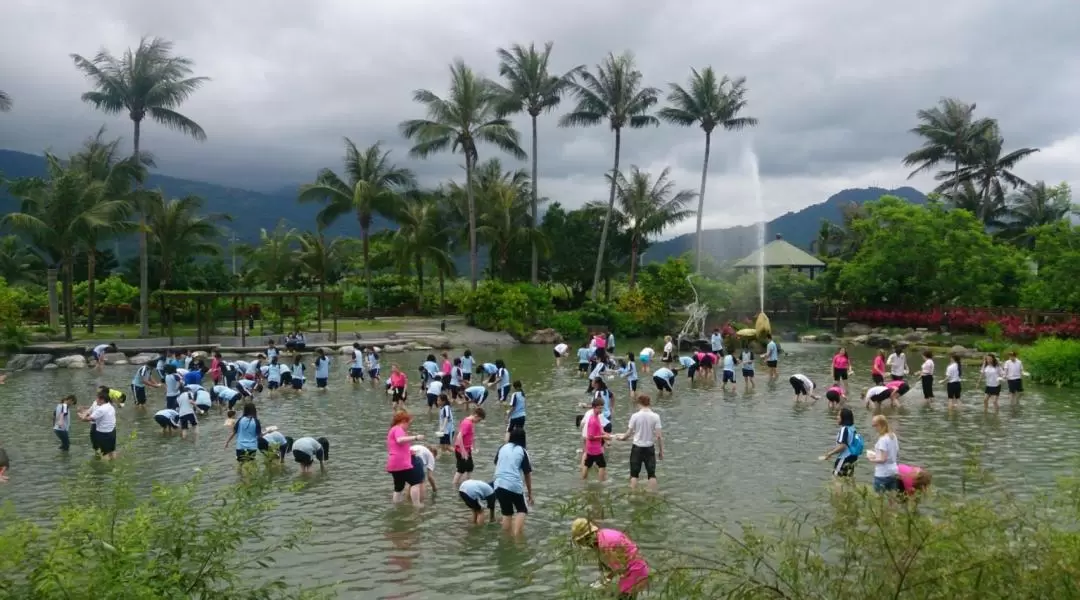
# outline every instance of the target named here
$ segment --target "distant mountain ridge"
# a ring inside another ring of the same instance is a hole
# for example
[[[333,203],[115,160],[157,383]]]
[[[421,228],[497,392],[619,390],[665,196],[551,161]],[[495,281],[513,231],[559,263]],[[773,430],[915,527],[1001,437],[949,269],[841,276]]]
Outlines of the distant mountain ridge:
[[[847,189],[835,194],[822,203],[812,205],[795,212],[789,212],[766,223],[764,241],[769,242],[778,235],[797,247],[807,250],[817,236],[822,219],[839,224],[842,220],[842,208],[852,203],[860,205],[885,195],[894,195],[916,204],[926,204],[927,197],[916,189],[907,186],[894,189],[884,189],[879,187]],[[720,229],[703,230],[703,254],[719,262],[738,260],[752,253],[759,245],[757,225],[749,225]],[[691,233],[652,244],[646,252],[645,261],[662,261],[669,257],[676,257],[692,251],[695,246],[695,234]]]

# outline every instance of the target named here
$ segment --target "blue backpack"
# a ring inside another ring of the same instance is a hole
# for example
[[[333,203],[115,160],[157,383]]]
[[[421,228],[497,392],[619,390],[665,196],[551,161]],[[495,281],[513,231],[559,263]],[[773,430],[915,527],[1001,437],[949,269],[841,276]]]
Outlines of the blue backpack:
[[[854,426],[849,426],[851,433],[851,442],[848,446],[848,452],[852,455],[857,457],[862,455],[864,448],[864,439]]]

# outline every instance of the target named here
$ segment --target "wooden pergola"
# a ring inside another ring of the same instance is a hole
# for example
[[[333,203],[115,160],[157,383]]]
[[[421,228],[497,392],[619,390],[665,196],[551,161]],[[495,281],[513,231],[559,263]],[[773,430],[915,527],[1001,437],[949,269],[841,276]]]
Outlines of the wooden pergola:
[[[204,291],[165,291],[154,292],[159,302],[160,317],[164,320],[165,314],[171,314],[172,300],[195,301],[195,306],[197,330],[196,334],[197,344],[209,344],[212,331],[213,320],[204,318],[213,314],[212,304],[215,300],[232,298],[233,304],[233,335],[241,337],[241,345],[246,346],[247,331],[242,322],[240,314],[248,299],[280,299],[283,303],[291,298],[294,310],[293,321],[294,327],[299,329],[300,299],[313,298],[319,302],[318,318],[318,330],[322,332],[323,314],[322,308],[328,301],[333,325],[331,336],[331,341],[336,343],[338,335],[338,316],[343,293],[339,291],[242,291],[226,292]],[[174,344],[174,319],[168,318],[170,344]]]

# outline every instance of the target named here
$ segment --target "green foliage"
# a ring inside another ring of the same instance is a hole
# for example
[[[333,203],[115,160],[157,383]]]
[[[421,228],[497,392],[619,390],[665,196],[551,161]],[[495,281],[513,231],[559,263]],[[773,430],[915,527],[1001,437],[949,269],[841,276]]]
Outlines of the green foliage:
[[[557,202],[549,206],[542,219],[541,232],[548,245],[550,252],[548,258],[541,265],[542,270],[550,279],[571,289],[576,303],[584,302],[587,291],[591,289],[596,260],[594,249],[599,245],[606,208],[586,207],[581,209],[568,211]],[[615,278],[628,267],[631,243],[630,236],[624,231],[614,227],[609,232],[601,274],[602,278]]]
[[[1080,286],[1076,285],[1080,278],[1080,227],[1070,225],[1064,222],[1048,225],[1033,230],[1034,246],[1032,257],[1036,267],[1038,276],[1032,279],[1023,289],[1021,296],[1023,306],[1043,310],[1066,310],[1080,312]]]
[[[644,295],[659,301],[665,306],[684,306],[692,302],[694,298],[692,289],[687,279],[692,271],[690,264],[684,258],[668,258],[665,262],[648,264],[643,270],[640,276],[639,286]]]
[[[863,485],[840,485],[814,508],[798,508],[759,528],[743,522],[730,527],[709,513],[699,513],[659,498],[632,498],[630,518],[625,513],[619,527],[635,540],[647,539],[657,522],[674,513],[681,522],[690,521],[698,539],[716,539],[715,547],[690,547],[687,543],[668,547],[639,543],[639,550],[650,565],[649,597],[684,600],[741,599],[746,600],[864,598],[891,598],[899,600],[981,600],[985,598],[1074,598],[1079,594],[1077,567],[1080,563],[1080,531],[1075,527],[1080,511],[1076,498],[1080,485],[1072,476],[1046,494],[1025,500],[1004,492],[989,492],[977,497],[938,491],[909,502],[874,493]],[[565,533],[551,540],[548,549],[565,566],[561,597],[595,599],[611,597],[611,591],[587,586],[599,576],[595,551],[573,547]],[[598,519],[611,514],[612,498],[582,497],[568,503],[559,511],[567,518],[582,516]],[[979,473],[968,468],[965,480]]]
[[[822,296],[822,285],[819,279],[811,279],[807,275],[791,269],[767,269],[765,276],[765,288],[766,312],[781,310],[800,312],[808,309]],[[749,272],[738,277],[731,287],[731,307],[740,311],[756,312],[760,305],[759,297],[760,293],[757,273]]]
[[[41,519],[15,515],[12,507],[7,506],[0,527],[0,596],[33,600],[58,600],[72,598],[121,598],[133,600],[239,598],[287,599],[316,598],[318,594],[288,584],[272,572],[275,554],[295,549],[306,534],[306,525],[285,534],[269,535],[264,515],[274,507],[268,499],[274,490],[271,478],[253,463],[240,484],[215,492],[209,501],[201,473],[182,484],[157,484],[150,490],[136,488],[131,460],[121,457],[104,473],[93,464],[68,486],[66,501]]]
[[[588,332],[586,327],[583,323],[580,311],[555,312],[547,321],[543,326],[557,330],[566,340],[573,340],[584,339]]]
[[[22,320],[22,311],[19,300],[21,295],[19,288],[8,287],[6,280],[0,277],[0,347],[7,351],[13,351],[29,343],[29,331],[21,326]]]
[[[122,305],[137,305],[138,301],[139,291],[137,287],[130,285],[119,274],[113,274],[103,280],[96,282],[95,299],[99,310]],[[88,284],[85,280],[73,285],[74,300],[77,306],[85,306],[88,296]]]
[[[867,217],[852,222],[852,228],[864,241],[849,262],[843,264],[837,283],[841,297],[858,304],[916,306],[955,304],[972,306],[1016,305],[1015,291],[1031,276],[1022,254],[1011,247],[995,245],[980,221],[967,211],[949,210],[939,205],[918,206],[889,195],[866,205]]]
[[[668,312],[667,307],[658,296],[648,295],[641,290],[635,288],[619,297],[613,316],[611,326],[614,332],[626,337],[638,337],[644,335],[656,335],[663,332],[666,324]]]
[[[525,283],[509,284],[493,280],[482,282],[475,292],[465,296],[458,309],[470,316],[476,326],[482,329],[494,331],[506,331],[517,337],[523,337],[532,329],[550,322],[553,309],[550,292],[545,288]]]
[[[1023,351],[1022,359],[1034,382],[1040,383],[1072,387],[1080,386],[1080,371],[1076,370],[1080,362],[1080,340],[1065,340],[1057,338],[1040,338],[1030,347]]]

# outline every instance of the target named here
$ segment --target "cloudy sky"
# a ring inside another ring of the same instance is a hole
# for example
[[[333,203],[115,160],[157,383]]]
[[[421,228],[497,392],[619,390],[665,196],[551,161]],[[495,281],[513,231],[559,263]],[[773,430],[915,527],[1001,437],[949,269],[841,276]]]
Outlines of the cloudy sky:
[[[748,223],[759,218],[744,154],[751,146],[760,157],[765,213],[771,217],[821,201],[843,188],[908,184],[900,158],[920,143],[910,133],[916,111],[947,95],[978,103],[979,114],[999,118],[1008,147],[1034,146],[1042,150],[1018,170],[1028,180],[1069,181],[1080,190],[1080,35],[1080,3],[1075,0],[910,0],[900,3],[841,0],[771,0],[753,3],[733,1],[555,0],[540,4],[518,0],[311,0],[212,1],[112,0],[3,0],[0,21],[0,87],[15,99],[14,111],[0,116],[0,147],[30,152],[69,152],[104,122],[113,134],[130,139],[130,121],[97,113],[78,99],[88,84],[71,64],[70,52],[90,56],[103,46],[118,54],[144,35],[164,36],[197,63],[196,74],[213,77],[181,110],[204,127],[210,139],[200,144],[152,124],[144,128],[144,146],[156,155],[161,173],[267,190],[312,179],[318,167],[339,165],[343,135],[363,145],[382,140],[427,183],[461,175],[459,156],[417,161],[407,158],[408,144],[397,132],[400,120],[425,116],[410,96],[417,87],[445,93],[450,60],[460,57],[482,74],[497,76],[496,47],[519,43],[554,41],[554,67],[595,66],[608,51],[633,51],[647,83],[666,90],[668,82],[685,82],[691,67],[712,66],[720,72],[748,77],[749,115],[761,119],[754,131],[721,134],[716,141],[705,213],[705,228]],[[541,118],[541,193],[571,206],[606,197],[603,172],[610,168],[612,137],[607,128],[559,130],[555,114]],[[679,186],[698,187],[703,139],[700,129],[665,126],[625,134],[623,164],[658,170],[669,165]],[[482,158],[497,155],[495,149],[481,149]],[[924,190],[928,181],[916,179],[911,183]],[[690,221],[671,234],[693,229]]]

